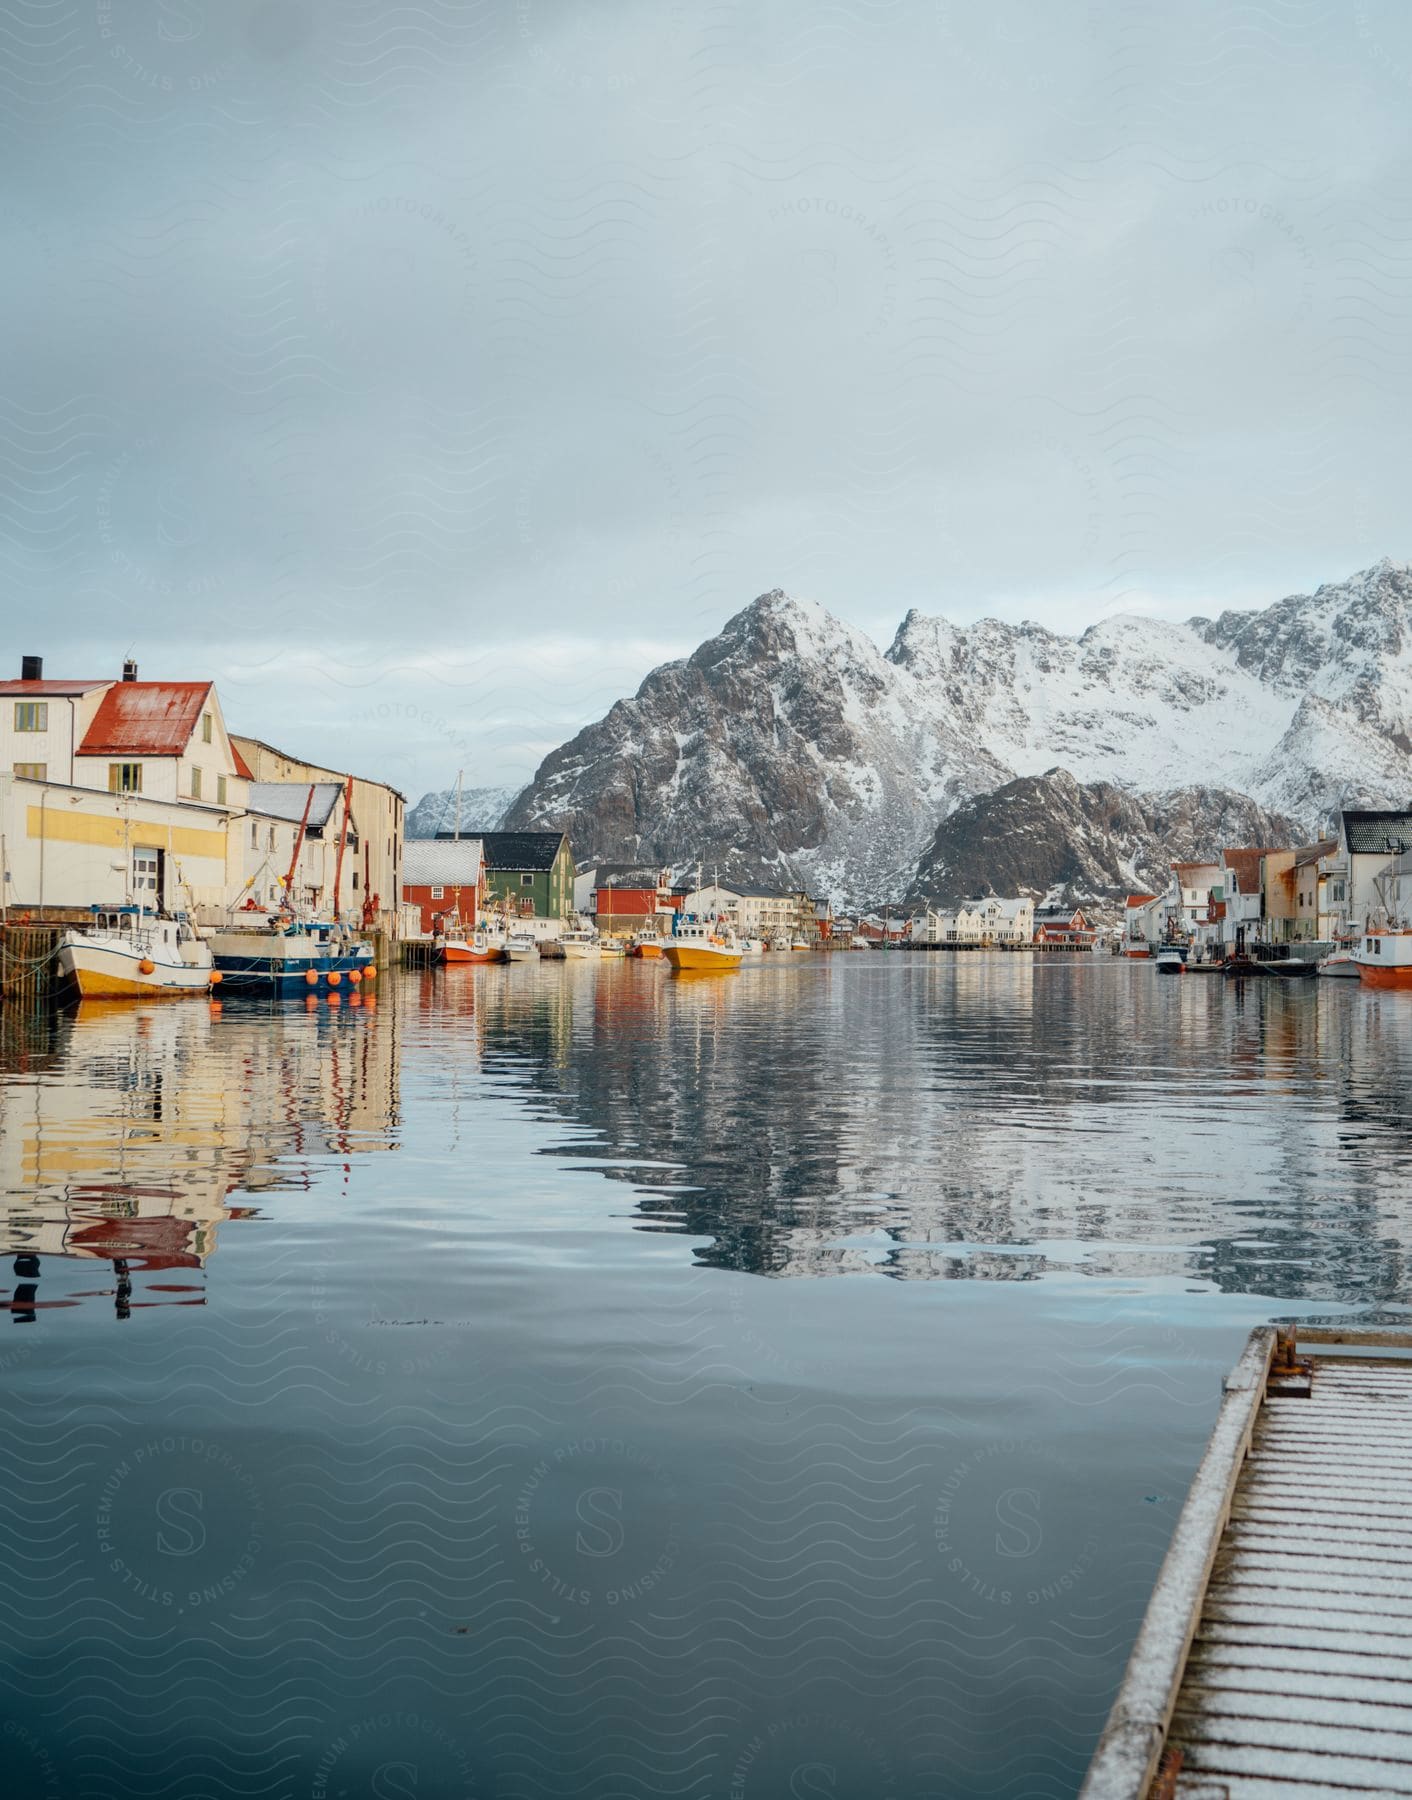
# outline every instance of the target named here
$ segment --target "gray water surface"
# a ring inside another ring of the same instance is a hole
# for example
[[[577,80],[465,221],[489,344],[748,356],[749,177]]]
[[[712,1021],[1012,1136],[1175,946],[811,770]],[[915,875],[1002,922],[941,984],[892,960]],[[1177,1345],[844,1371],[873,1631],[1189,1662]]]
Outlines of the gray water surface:
[[[383,977],[376,1003],[119,1007],[0,1024],[0,1194],[5,1226],[0,1384],[7,1452],[0,1484],[6,1792],[27,1796],[699,1796],[713,1800],[1074,1794],[1216,1410],[1220,1380],[1254,1322],[1396,1309],[1408,1300],[1412,996],[1367,994],[1351,984],[1229,984],[1093,958],[871,955],[773,957],[734,976],[680,980],[658,963],[544,964]]]

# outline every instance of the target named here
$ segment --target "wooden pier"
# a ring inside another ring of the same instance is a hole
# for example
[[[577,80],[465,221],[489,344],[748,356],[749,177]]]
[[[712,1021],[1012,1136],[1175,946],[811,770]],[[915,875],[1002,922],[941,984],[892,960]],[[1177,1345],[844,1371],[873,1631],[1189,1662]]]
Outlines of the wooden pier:
[[[55,960],[59,941],[66,927],[63,921],[19,922],[0,922],[0,1001],[12,1005],[37,1005],[48,1001],[53,994]]]
[[[1087,1800],[1369,1800],[1374,1796],[1412,1794],[1412,1516],[1406,1503],[1412,1475],[1412,1330],[1309,1329],[1295,1333],[1264,1326],[1255,1332],[1225,1386],[1223,1405],[1154,1591],[1125,1676],[1080,1797]]]

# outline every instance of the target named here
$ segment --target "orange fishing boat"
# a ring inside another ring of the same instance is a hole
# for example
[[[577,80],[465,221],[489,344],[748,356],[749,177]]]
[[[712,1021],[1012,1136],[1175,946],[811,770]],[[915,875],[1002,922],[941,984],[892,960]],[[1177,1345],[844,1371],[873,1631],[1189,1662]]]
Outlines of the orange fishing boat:
[[[1369,987],[1381,989],[1412,989],[1412,928],[1388,926],[1379,928],[1370,927],[1352,950],[1352,960],[1356,965],[1360,981]]]

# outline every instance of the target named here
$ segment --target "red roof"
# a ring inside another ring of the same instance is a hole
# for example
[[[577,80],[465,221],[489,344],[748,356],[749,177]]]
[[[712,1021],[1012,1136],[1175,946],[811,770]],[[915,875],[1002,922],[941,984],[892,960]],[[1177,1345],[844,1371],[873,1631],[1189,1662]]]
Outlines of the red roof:
[[[1147,905],[1157,897],[1150,894],[1135,894],[1126,897],[1126,907],[1135,908]]]
[[[234,741],[231,739],[231,749],[234,766],[234,771],[237,776],[247,780],[254,780],[253,772],[249,767]]]
[[[116,681],[105,694],[78,752],[82,755],[122,754],[176,757],[185,751],[194,733],[200,713],[212,686],[211,682],[137,682]]]
[[[1260,864],[1267,852],[1264,847],[1227,847],[1222,852],[1224,866],[1235,876],[1240,892],[1247,896],[1253,895],[1260,887]]]
[[[90,692],[108,685],[112,678],[95,680],[9,680],[0,682],[0,695],[22,698],[29,697],[74,697]]]

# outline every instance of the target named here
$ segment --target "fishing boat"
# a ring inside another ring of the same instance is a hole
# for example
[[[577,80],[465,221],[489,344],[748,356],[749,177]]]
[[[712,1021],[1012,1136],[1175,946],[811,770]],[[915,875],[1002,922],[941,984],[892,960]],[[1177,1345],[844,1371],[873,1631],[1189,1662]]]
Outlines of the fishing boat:
[[[1412,928],[1390,924],[1379,927],[1369,927],[1352,952],[1360,980],[1371,988],[1412,989]]]
[[[740,939],[740,949],[744,955],[751,956],[764,954],[767,947],[763,939],[756,937],[748,936]]]
[[[566,959],[598,959],[602,953],[596,933],[592,929],[581,927],[563,931],[558,940]]]
[[[1353,954],[1352,946],[1342,944],[1317,963],[1317,971],[1320,977],[1327,979],[1347,979],[1358,980],[1360,976],[1359,965]]]
[[[63,933],[55,954],[61,984],[81,999],[160,998],[204,993],[223,976],[213,970],[212,948],[197,935],[185,917],[165,918],[132,903],[117,907],[92,907],[92,923]]]
[[[723,971],[738,969],[743,958],[743,951],[733,932],[727,927],[711,922],[682,923],[665,947],[664,953],[672,968],[678,972]]]
[[[1187,951],[1184,946],[1169,943],[1160,946],[1153,959],[1155,969],[1158,973],[1181,974],[1185,972]]]
[[[460,925],[449,926],[440,947],[439,960],[446,965],[480,964],[505,961],[503,935],[480,926],[468,934]]]
[[[790,942],[789,948],[793,951],[807,951],[812,947],[809,943],[802,939],[795,939]]]
[[[209,951],[225,992],[286,996],[325,986],[335,987],[347,979],[354,985],[375,975],[372,947],[356,938],[348,926],[329,920],[301,920],[288,912],[246,908],[227,925],[209,934]]]
[[[1295,979],[1311,977],[1317,973],[1318,964],[1313,961],[1291,956],[1284,946],[1262,946],[1253,953],[1240,950],[1226,959],[1221,969],[1226,978],[1238,978],[1256,976]]]
[[[510,932],[504,941],[504,952],[507,959],[512,962],[522,962],[537,961],[539,957],[539,940],[533,932]]]

